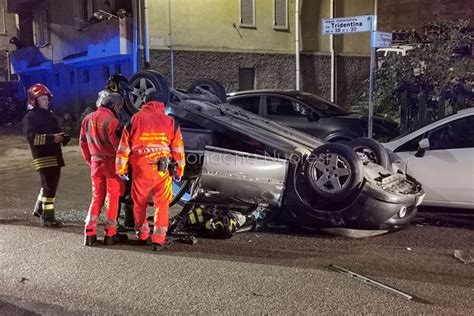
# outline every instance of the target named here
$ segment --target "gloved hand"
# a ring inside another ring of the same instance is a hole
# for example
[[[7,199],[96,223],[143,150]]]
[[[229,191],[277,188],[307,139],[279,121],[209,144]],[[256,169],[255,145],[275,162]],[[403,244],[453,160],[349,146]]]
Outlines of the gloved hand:
[[[118,177],[122,180],[124,181],[128,181],[130,180],[127,174],[123,175],[120,175],[119,173]]]
[[[180,182],[181,180],[181,176],[175,175],[172,177],[175,182]]]
[[[60,134],[63,136],[63,140],[61,142],[64,147],[68,142],[69,142],[71,137],[70,136],[69,134],[63,132],[63,133]]]

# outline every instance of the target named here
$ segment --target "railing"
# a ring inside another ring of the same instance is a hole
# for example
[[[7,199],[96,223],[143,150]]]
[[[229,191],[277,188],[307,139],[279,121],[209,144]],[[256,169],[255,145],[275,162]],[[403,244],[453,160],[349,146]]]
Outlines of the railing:
[[[453,114],[462,109],[474,106],[474,93],[472,89],[469,85],[458,84],[453,89],[444,91],[438,96],[429,96],[426,91],[410,89],[409,87],[403,88],[400,93],[401,108],[400,117],[400,129],[401,133],[411,132],[451,114]]]

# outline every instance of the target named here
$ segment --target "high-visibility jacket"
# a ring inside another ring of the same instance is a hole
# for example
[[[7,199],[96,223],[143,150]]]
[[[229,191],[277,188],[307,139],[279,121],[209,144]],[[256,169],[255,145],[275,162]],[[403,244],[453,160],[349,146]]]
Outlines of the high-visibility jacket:
[[[80,145],[82,154],[84,158],[90,165],[92,160],[99,160],[112,159],[113,162],[116,156],[116,152],[120,141],[116,131],[119,129],[119,122],[112,110],[102,106],[95,111],[87,115],[82,122],[80,136]]]
[[[116,164],[116,170],[117,174],[124,175],[128,173],[128,164],[129,160],[132,165],[140,165],[146,169],[149,165],[150,176],[158,175],[156,171],[156,163],[160,157],[172,157],[177,162],[178,166],[175,175],[182,176],[184,172],[185,163],[184,148],[180,128],[175,123],[173,119],[165,114],[165,107],[163,103],[152,101],[143,105],[140,111],[133,116],[128,127],[124,129],[117,153]]]
[[[54,141],[55,137],[54,134],[61,132],[57,121],[50,110],[43,109],[38,107],[35,107],[28,111],[23,120],[23,128],[30,146],[33,158],[34,165],[36,170],[52,167],[61,167],[65,166],[61,150],[61,144]]]

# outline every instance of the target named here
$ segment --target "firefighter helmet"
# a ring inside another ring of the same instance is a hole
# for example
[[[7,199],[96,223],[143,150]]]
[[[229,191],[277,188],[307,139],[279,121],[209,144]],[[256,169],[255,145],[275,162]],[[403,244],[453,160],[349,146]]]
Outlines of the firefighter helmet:
[[[126,91],[131,91],[128,80],[124,75],[120,74],[116,74],[109,77],[109,78],[107,82],[106,89],[110,91],[111,92],[115,92],[123,95]]]
[[[29,88],[27,92],[28,98],[28,108],[33,108],[36,104],[36,100],[39,96],[46,95],[50,98],[54,97],[53,96],[53,95],[49,89],[44,85],[40,83],[38,83],[33,85]]]

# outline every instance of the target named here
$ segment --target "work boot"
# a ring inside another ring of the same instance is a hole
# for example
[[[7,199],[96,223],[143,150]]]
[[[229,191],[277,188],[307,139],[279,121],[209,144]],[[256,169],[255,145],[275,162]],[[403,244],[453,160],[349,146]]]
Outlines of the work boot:
[[[104,239],[104,245],[108,246],[112,246],[113,244],[118,243],[124,242],[128,240],[128,236],[125,234],[117,234],[113,236],[105,236]]]
[[[89,236],[85,236],[84,243],[85,246],[94,246],[97,242],[97,237],[96,235],[93,235]]]
[[[161,251],[163,250],[172,244],[172,240],[167,238],[161,243],[157,243],[153,242],[152,245],[152,251]]]
[[[63,227],[63,223],[60,221],[56,219],[53,219],[49,220],[43,219],[43,226],[51,228],[59,228]]]

